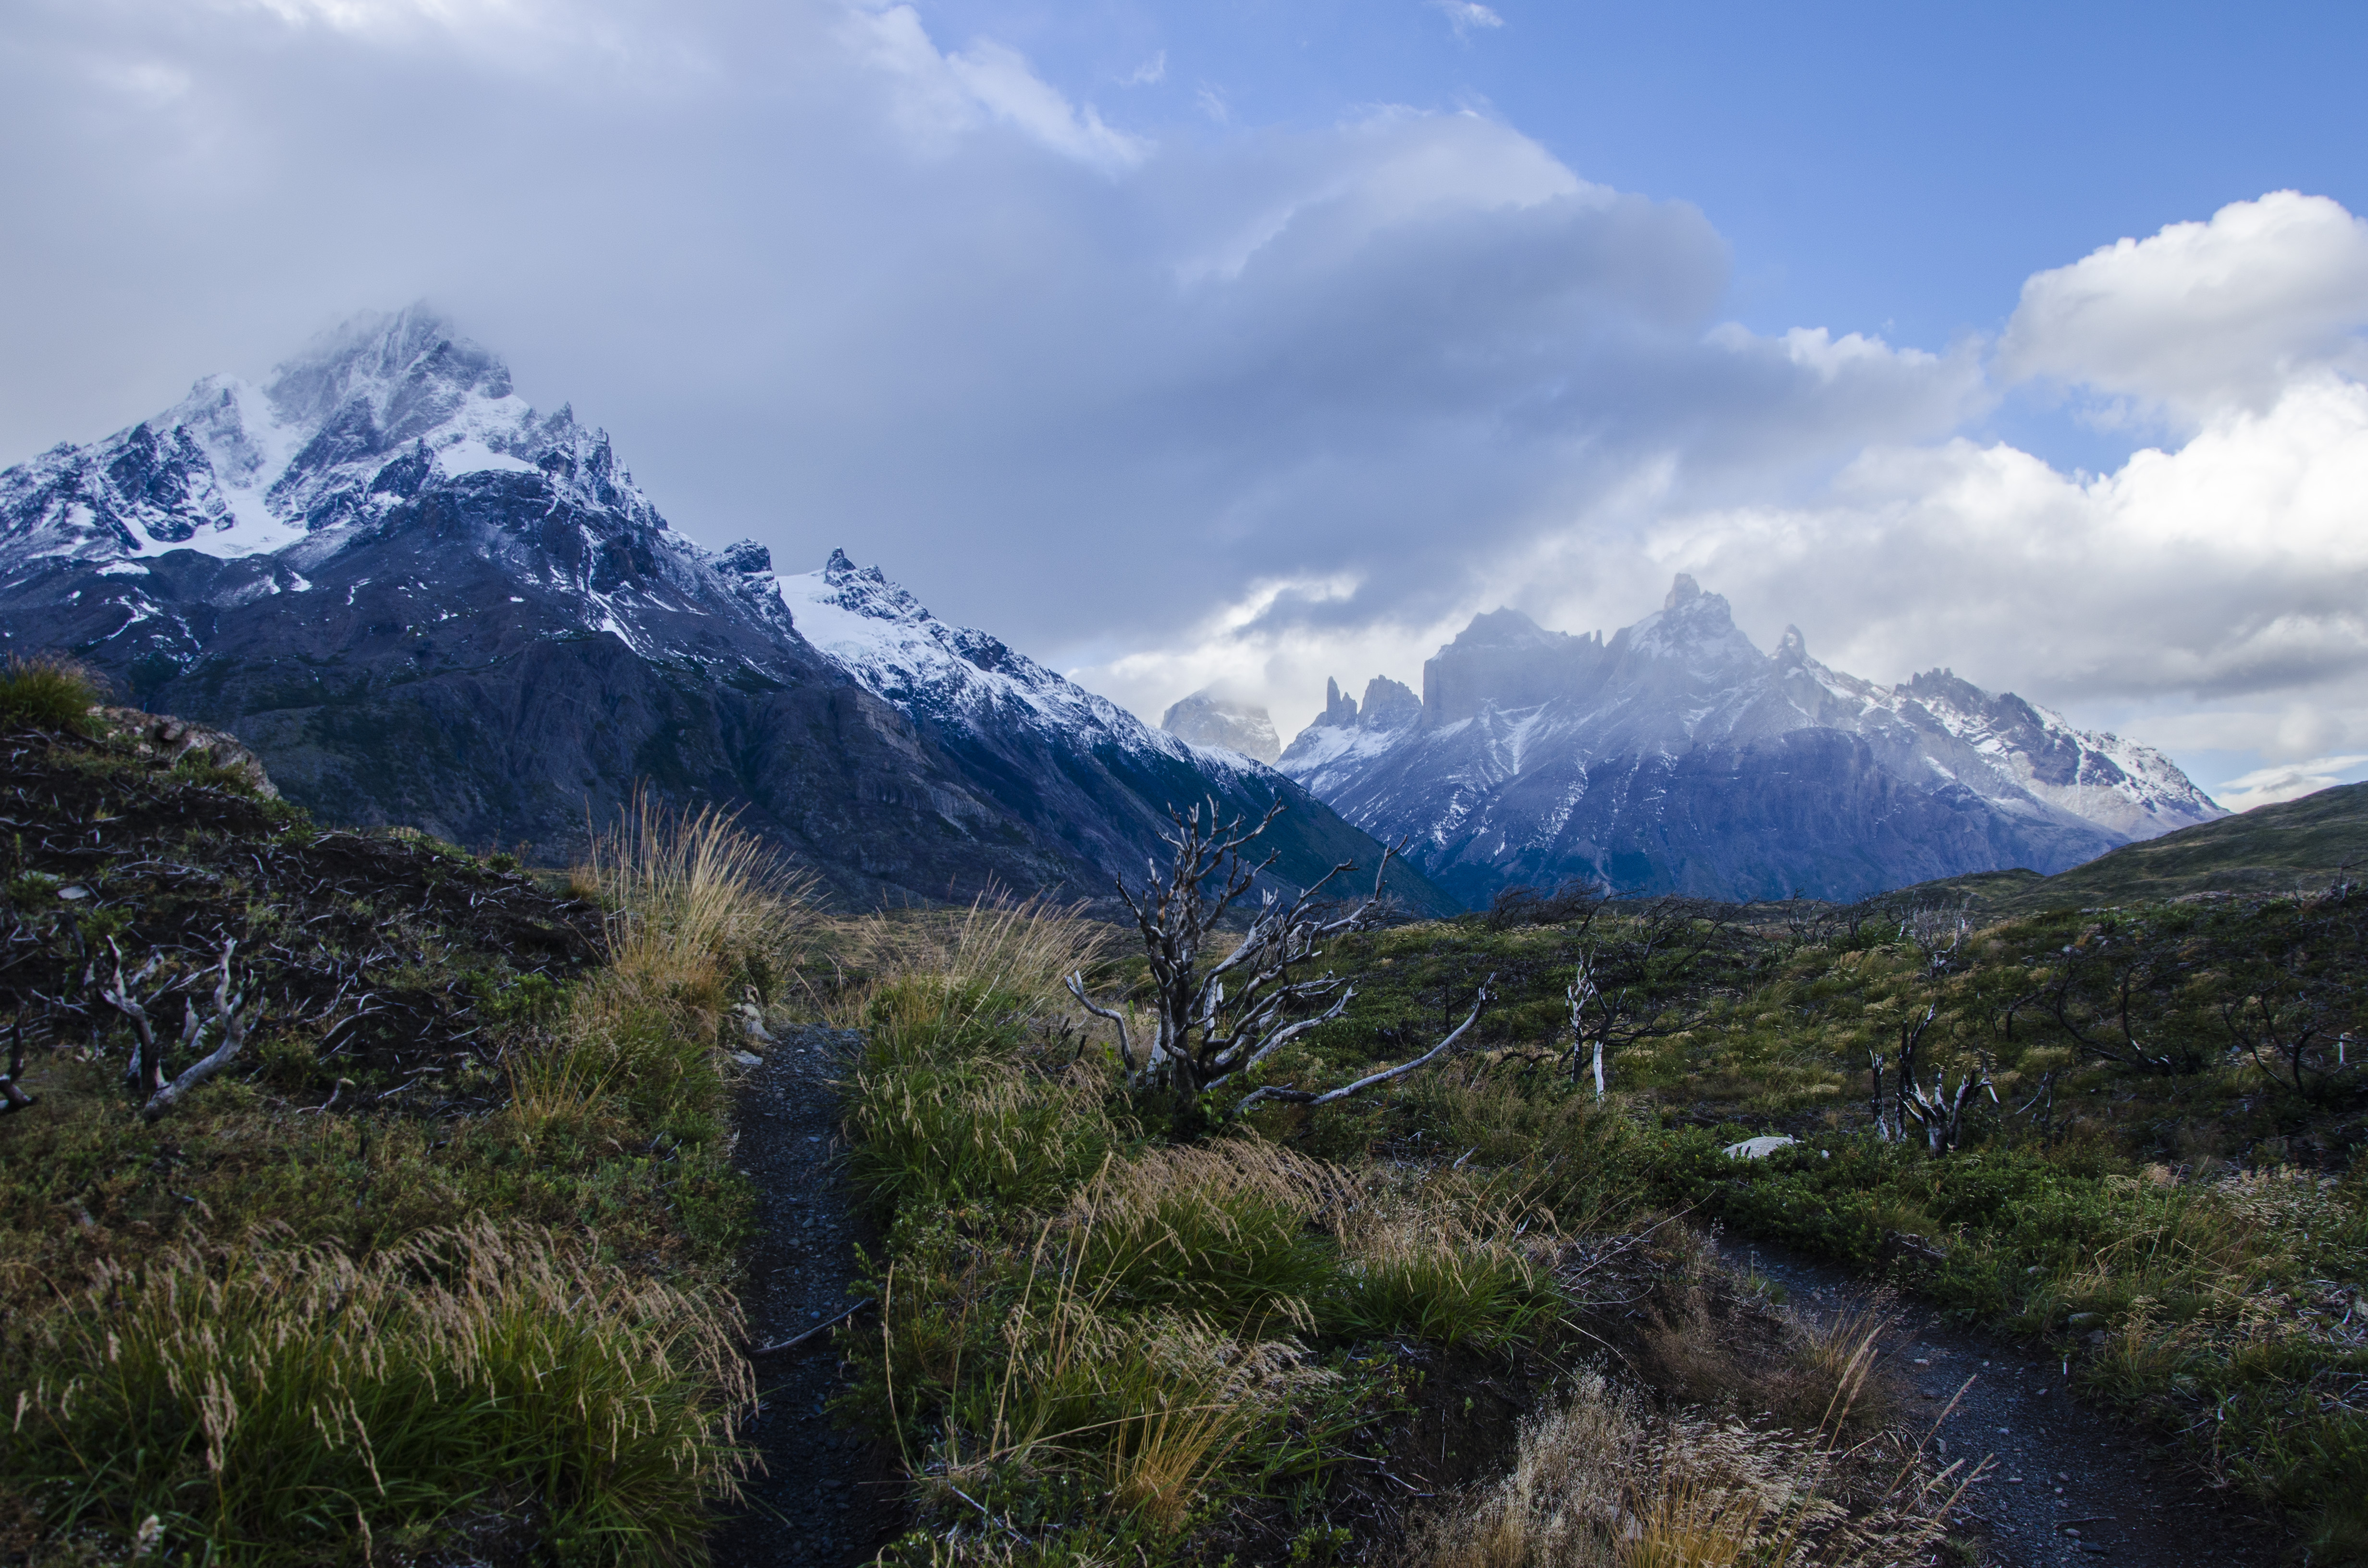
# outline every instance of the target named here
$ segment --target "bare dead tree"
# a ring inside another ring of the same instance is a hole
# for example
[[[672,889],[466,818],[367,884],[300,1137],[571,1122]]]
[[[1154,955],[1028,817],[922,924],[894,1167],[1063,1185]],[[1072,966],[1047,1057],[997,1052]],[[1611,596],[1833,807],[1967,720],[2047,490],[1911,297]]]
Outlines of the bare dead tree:
[[[1946,1064],[1933,1068],[1930,1087],[1922,1080],[1922,1056],[1928,1033],[1937,1017],[1937,1005],[1929,1005],[1923,1016],[1902,1020],[1896,1051],[1888,1062],[1881,1050],[1870,1048],[1871,1107],[1878,1139],[1886,1142],[1905,1142],[1910,1121],[1925,1131],[1928,1147],[1936,1153],[1956,1149],[1963,1141],[1965,1113],[1977,1095],[1986,1090],[1996,1102],[1987,1057],[1977,1052],[1952,1089],[1948,1084]],[[1893,1093],[1886,1106],[1884,1089],[1887,1066],[1896,1072]]]
[[[247,1007],[245,990],[234,994],[232,960],[237,941],[225,938],[218,967],[219,978],[212,994],[212,1017],[201,1017],[194,996],[187,1000],[182,1044],[185,1052],[200,1047],[209,1029],[215,1031],[215,1048],[182,1071],[173,1081],[155,1091],[143,1107],[142,1115],[153,1121],[170,1110],[188,1091],[218,1074],[241,1053],[250,1029],[262,1015],[262,1000],[258,995],[253,1007]]]
[[[2054,983],[2045,989],[2044,999],[2055,1022],[2083,1052],[2094,1058],[2150,1074],[2169,1076],[2196,1070],[2203,1064],[2195,1051],[2158,1047],[2141,1037],[2135,1008],[2149,994],[2157,978],[2155,960],[2142,950],[2105,952],[2110,937],[2099,937],[2095,952],[2068,949]]]
[[[1493,972],[1478,990],[1472,1009],[1462,1023],[1424,1055],[1360,1078],[1346,1085],[1326,1092],[1303,1091],[1289,1085],[1262,1085],[1245,1097],[1234,1108],[1236,1116],[1265,1098],[1313,1108],[1333,1103],[1421,1069],[1449,1053],[1471,1028],[1493,997],[1489,988],[1495,978]]]
[[[1935,903],[1912,903],[1901,909],[1897,916],[1898,937],[1919,951],[1927,979],[1936,979],[1951,971],[1970,930],[1970,902],[1952,909]]]
[[[1997,1097],[1987,1058],[1976,1054],[1974,1064],[1964,1069],[1953,1089],[1947,1085],[1945,1068],[1935,1068],[1930,1090],[1913,1078],[1903,1079],[1907,1090],[1902,1108],[1925,1131],[1929,1148],[1936,1153],[1959,1148],[1964,1136],[1965,1114],[1980,1092],[1987,1091],[1995,1104]]]
[[[1081,972],[1068,976],[1067,988],[1083,1007],[1113,1024],[1122,1063],[1133,1084],[1193,1096],[1248,1073],[1291,1041],[1341,1016],[1357,993],[1331,972],[1310,973],[1329,937],[1377,925],[1389,910],[1383,881],[1394,849],[1384,847],[1370,895],[1345,907],[1323,897],[1327,886],[1357,868],[1343,862],[1287,901],[1267,890],[1247,929],[1215,962],[1203,962],[1207,949],[1222,943],[1221,922],[1277,858],[1274,851],[1254,861],[1247,854],[1285,808],[1279,800],[1253,825],[1245,814],[1225,821],[1212,801],[1182,812],[1170,810],[1169,864],[1151,863],[1152,877],[1139,893],[1118,879],[1117,892],[1135,919],[1150,969],[1153,1034],[1139,1057],[1123,1012],[1090,998]],[[1470,1017],[1436,1047],[1412,1062],[1323,1095],[1280,1086],[1260,1089],[1235,1107],[1236,1111],[1262,1098],[1320,1105],[1373,1086],[1435,1060],[1464,1036],[1491,997],[1484,983]]]
[[[1585,879],[1568,879],[1550,891],[1534,886],[1514,885],[1498,890],[1483,919],[1487,930],[1501,931],[1522,926],[1577,926],[1572,935],[1583,937],[1610,899],[1608,888]]]
[[[1673,1027],[1658,1027],[1640,1017],[1633,988],[1625,986],[1607,992],[1600,980],[1599,953],[1592,946],[1583,953],[1566,992],[1573,1036],[1568,1061],[1569,1078],[1575,1085],[1580,1081],[1583,1057],[1591,1074],[1595,1098],[1600,1102],[1608,1093],[1607,1057],[1614,1051],[1648,1036],[1673,1032]]]
[[[151,954],[146,963],[127,981],[120,947],[110,937],[108,944],[114,960],[112,983],[101,982],[100,998],[124,1017],[132,1030],[136,1043],[126,1071],[126,1084],[140,1099],[146,1100],[163,1087],[163,1062],[154,1023],[144,1004],[138,997],[138,989],[154,973],[161,962],[161,954]],[[150,1001],[162,1000],[162,993]]]
[[[2305,980],[2294,983],[2260,983],[2246,995],[2224,998],[2219,1008],[2227,1034],[2273,1084],[2305,1099],[2328,1096],[2341,1085],[2359,1081],[2359,1064],[2348,1062],[2351,1036],[2342,1026],[2349,1017],[2321,987]]]

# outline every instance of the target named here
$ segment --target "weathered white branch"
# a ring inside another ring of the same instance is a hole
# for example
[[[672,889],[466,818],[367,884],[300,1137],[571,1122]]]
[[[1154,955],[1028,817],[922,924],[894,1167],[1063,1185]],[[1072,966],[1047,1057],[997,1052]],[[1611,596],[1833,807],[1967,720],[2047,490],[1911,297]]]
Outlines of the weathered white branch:
[[[1495,978],[1493,972],[1479,989],[1473,1010],[1462,1024],[1422,1056],[1372,1074],[1334,1090],[1321,1093],[1275,1085],[1261,1086],[1237,1103],[1231,1113],[1237,1116],[1265,1098],[1314,1108],[1336,1102],[1420,1069],[1452,1049],[1476,1021],[1492,997],[1488,987]]]
[[[215,1050],[185,1070],[170,1083],[155,1090],[142,1109],[144,1119],[154,1120],[161,1117],[194,1088],[216,1074],[242,1051],[249,1030],[263,1011],[260,998],[253,1009],[245,1009],[245,995],[232,995],[232,960],[235,946],[235,938],[225,940],[220,963],[220,979],[213,994],[214,1017],[210,1022],[222,1026],[222,1038]],[[186,1007],[184,1046],[196,1046],[208,1024],[198,1013],[194,999]]]
[[[1114,1026],[1122,1065],[1130,1074],[1137,1071],[1126,1021],[1121,1013],[1114,1009],[1102,1006],[1092,1001],[1085,990],[1081,971],[1073,972],[1066,980],[1066,987],[1082,1006],[1091,1014],[1110,1021]]]

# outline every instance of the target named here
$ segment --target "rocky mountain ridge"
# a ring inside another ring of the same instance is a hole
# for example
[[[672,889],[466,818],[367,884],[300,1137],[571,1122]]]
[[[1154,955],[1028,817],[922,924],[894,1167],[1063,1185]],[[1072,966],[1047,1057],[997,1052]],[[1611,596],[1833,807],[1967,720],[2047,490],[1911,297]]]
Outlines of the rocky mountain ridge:
[[[352,321],[285,363],[261,386],[211,377],[172,409],[86,447],[60,446],[0,475],[0,635],[11,650],[69,652],[141,705],[226,730],[253,750],[286,794],[332,822],[414,824],[450,840],[561,860],[637,786],[732,808],[852,901],[965,898],[991,887],[1092,898],[1119,872],[1138,876],[1170,803],[1255,812],[1287,798],[1280,881],[1310,880],[1338,858],[1372,863],[1379,848],[1278,773],[1164,737],[982,633],[939,625],[884,579],[834,558],[836,604],[800,598],[819,627],[836,614],[898,633],[834,654],[805,636],[762,545],[707,551],[673,530],[620,463],[606,435],[518,399],[501,360],[417,308]],[[1440,897],[1410,875],[1405,892],[1425,907]]]
[[[1890,886],[2013,865],[2056,872],[2125,843],[2226,815],[2159,752],[2087,731],[2013,695],[1993,696],[1941,669],[1885,688],[1814,660],[1796,627],[1765,654],[1734,624],[1727,602],[1680,574],[1660,610],[1607,638],[1550,631],[1511,608],[1481,615],[1424,665],[1424,694],[1377,677],[1360,705],[1327,682],[1327,709],[1287,747],[1279,767],[1378,837],[1411,837],[1415,861],[1466,902],[1482,902],[1502,885],[1585,877],[1633,892],[1683,892],[1718,897],[1859,896]]]

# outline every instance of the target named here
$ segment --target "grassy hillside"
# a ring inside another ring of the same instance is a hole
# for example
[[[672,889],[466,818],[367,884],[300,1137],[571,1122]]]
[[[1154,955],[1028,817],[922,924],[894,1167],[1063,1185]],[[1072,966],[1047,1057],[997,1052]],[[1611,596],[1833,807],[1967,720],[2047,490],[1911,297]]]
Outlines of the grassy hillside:
[[[2211,892],[2263,895],[2324,888],[2346,868],[2368,867],[2368,783],[2334,787],[2293,801],[2269,806],[2120,848],[2053,878],[2021,870],[1985,873],[1920,884],[1890,896],[1894,900],[1970,900],[1974,908],[1991,916],[2035,914],[2049,910],[2139,903]]]
[[[329,833],[258,788],[259,774],[203,734],[95,711],[73,671],[17,665],[0,679],[1,973],[11,1108],[0,1116],[0,1561],[49,1562],[671,1562],[700,1553],[710,1499],[731,1494],[746,1462],[733,1434],[751,1391],[729,1286],[746,1199],[724,1157],[723,1045],[745,988],[768,983],[784,907],[712,822],[622,824],[571,897],[417,835]]]
[[[842,1093],[850,1176],[882,1225],[860,1316],[837,1331],[846,1421],[900,1455],[911,1526],[886,1566],[1249,1563],[1972,1565],[1987,1549],[1950,1534],[1958,1469],[1927,1450],[1862,1324],[1821,1328],[1714,1264],[1702,1227],[1786,1242],[2049,1346],[2083,1389],[2182,1443],[2207,1481],[2279,1507],[2317,1563],[2368,1562],[2368,1074],[2359,1053],[2368,896],[2330,892],[2009,915],[1968,927],[1913,908],[1601,903],[1567,892],[1473,916],[1334,935],[1281,970],[1355,989],[1303,994],[1276,1021],[1340,1010],[1222,1082],[1129,1071],[1110,1020],[1077,1006],[1066,977],[1152,1039],[1136,935],[1037,905],[824,919],[713,818],[627,817],[560,889],[415,835],[322,832],[230,758],[91,715],[69,672],[18,665],[0,684],[0,983],[11,1062],[0,1146],[0,1562],[699,1562],[712,1510],[748,1471],[737,1421],[756,1394],[734,1293],[748,1195],[731,1167],[728,1085],[746,1015],[798,1011],[864,1032]],[[1477,1020],[1433,1065],[1327,1104],[1316,1096],[1429,1051],[1474,1010]],[[223,1070],[163,1095],[130,1068],[144,1025],[165,1087],[235,1042]],[[1764,1161],[1728,1159],[1724,1143],[1774,1131],[1801,1142]],[[1258,989],[1237,969],[1220,1011]]]

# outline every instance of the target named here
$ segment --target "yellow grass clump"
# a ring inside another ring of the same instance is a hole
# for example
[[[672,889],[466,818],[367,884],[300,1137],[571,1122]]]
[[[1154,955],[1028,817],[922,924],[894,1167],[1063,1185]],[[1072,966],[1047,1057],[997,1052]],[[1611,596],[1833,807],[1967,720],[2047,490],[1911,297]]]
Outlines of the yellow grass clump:
[[[40,1329],[33,1355],[45,1370],[17,1399],[13,1435],[66,1501],[64,1523],[110,1526],[155,1547],[208,1547],[217,1558],[315,1538],[324,1547],[394,1533],[413,1537],[471,1509],[530,1517],[573,1561],[683,1561],[697,1556],[710,1499],[734,1497],[746,1461],[733,1423],[754,1395],[734,1307],[597,1265],[586,1250],[535,1228],[480,1222],[421,1234],[365,1259],[261,1231],[237,1245],[174,1245],[132,1268],[115,1268]]]
[[[818,922],[810,900],[814,880],[787,868],[770,847],[735,825],[734,814],[710,806],[682,812],[639,793],[609,830],[595,835],[586,859],[572,873],[572,886],[604,908],[609,963],[572,992],[554,1029],[508,1057],[513,1112],[529,1129],[579,1119],[606,1096],[622,1096],[647,1116],[688,1103],[710,1109],[720,1095],[714,1051],[732,1043],[728,1013],[769,988],[778,965],[799,949]]]

